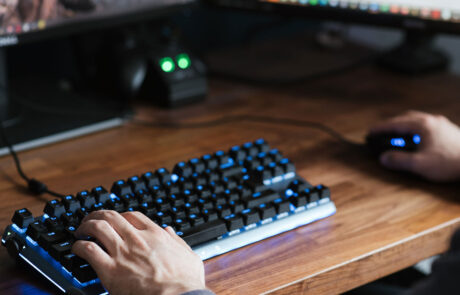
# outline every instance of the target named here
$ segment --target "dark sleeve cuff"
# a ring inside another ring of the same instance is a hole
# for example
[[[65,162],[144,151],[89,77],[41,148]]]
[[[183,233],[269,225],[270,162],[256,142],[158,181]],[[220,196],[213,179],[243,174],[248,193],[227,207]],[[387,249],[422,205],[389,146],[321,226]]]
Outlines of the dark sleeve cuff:
[[[180,295],[215,295],[215,293],[209,290],[195,290],[193,291],[187,292]]]

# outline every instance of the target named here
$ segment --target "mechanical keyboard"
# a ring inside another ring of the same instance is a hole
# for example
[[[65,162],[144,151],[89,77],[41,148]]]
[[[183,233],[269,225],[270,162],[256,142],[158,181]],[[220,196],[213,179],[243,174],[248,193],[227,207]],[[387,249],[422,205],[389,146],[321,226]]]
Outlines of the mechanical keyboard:
[[[162,227],[172,226],[175,230],[203,260],[219,255],[329,216],[337,211],[330,197],[330,190],[324,185],[313,186],[296,174],[295,166],[276,149],[272,149],[262,138],[256,141],[233,147],[227,152],[221,151],[177,163],[171,172],[163,168],[124,180],[115,181],[110,191],[101,186],[79,192],[75,196],[71,195],[47,202],[41,216],[35,217],[25,208],[15,211],[11,225],[7,226],[2,238],[2,245],[6,246],[10,255],[32,267],[63,292],[70,294],[107,294],[94,271],[87,262],[70,252],[75,238],[73,234],[84,216],[95,210],[107,209],[121,212],[140,211]]]

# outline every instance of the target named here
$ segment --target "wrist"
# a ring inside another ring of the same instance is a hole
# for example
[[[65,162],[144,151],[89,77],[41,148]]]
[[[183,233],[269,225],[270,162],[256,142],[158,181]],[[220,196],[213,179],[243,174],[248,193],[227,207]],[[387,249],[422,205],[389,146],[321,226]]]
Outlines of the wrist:
[[[193,292],[199,290],[206,290],[206,286],[201,284],[180,284],[174,283],[176,284],[169,284],[165,286],[164,287],[162,292],[159,293],[162,295],[172,295],[185,294],[189,295],[189,294],[193,295]]]

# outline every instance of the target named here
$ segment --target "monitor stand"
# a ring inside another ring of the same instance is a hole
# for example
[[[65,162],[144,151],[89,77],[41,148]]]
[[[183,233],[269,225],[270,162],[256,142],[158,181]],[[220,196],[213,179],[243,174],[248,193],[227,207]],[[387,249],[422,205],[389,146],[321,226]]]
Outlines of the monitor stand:
[[[17,151],[29,149],[87,134],[121,125],[126,114],[126,107],[113,100],[105,100],[98,96],[93,94],[82,95],[65,89],[65,85],[60,85],[56,81],[48,80],[39,75],[24,76],[19,79],[15,78],[9,79],[7,61],[7,52],[6,48],[0,48],[0,119],[3,124],[8,139]],[[8,154],[8,150],[4,142],[0,142],[0,155]]]
[[[417,31],[407,31],[403,43],[383,56],[379,61],[380,65],[385,68],[402,73],[414,75],[427,73],[444,70],[448,67],[450,60],[448,56],[443,52],[435,48],[434,47],[434,35]]]

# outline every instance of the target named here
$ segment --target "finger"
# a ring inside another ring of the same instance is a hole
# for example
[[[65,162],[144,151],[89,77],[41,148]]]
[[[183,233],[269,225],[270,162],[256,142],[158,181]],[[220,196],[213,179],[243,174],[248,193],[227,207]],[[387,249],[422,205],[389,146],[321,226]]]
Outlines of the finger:
[[[143,214],[139,212],[135,211],[136,212],[125,212],[120,215],[125,218],[132,225],[139,230],[145,230],[151,228],[155,225],[153,221]]]
[[[87,261],[91,265],[99,276],[105,268],[106,269],[112,266],[113,262],[112,258],[99,246],[95,243],[90,241],[78,240],[73,244],[72,249],[73,253]]]
[[[191,248],[182,238],[178,236],[172,227],[169,226],[165,228],[166,232],[174,239],[181,244],[187,248],[191,250]]]
[[[391,151],[385,153],[381,155],[380,160],[381,164],[386,167],[393,170],[401,170],[413,172],[420,172],[418,168],[419,166],[419,156],[417,153],[413,153],[398,151]]]
[[[117,212],[110,210],[98,210],[100,211],[95,211],[86,216],[83,220],[83,222],[90,220],[106,220],[124,241],[127,237],[131,236],[132,232],[136,230],[136,228]]]
[[[97,220],[93,219],[91,220],[87,220],[81,224],[75,233],[76,236],[90,236],[98,240],[104,247],[108,251],[110,255],[114,255],[118,247],[123,241],[119,235],[107,221],[103,220]]]

